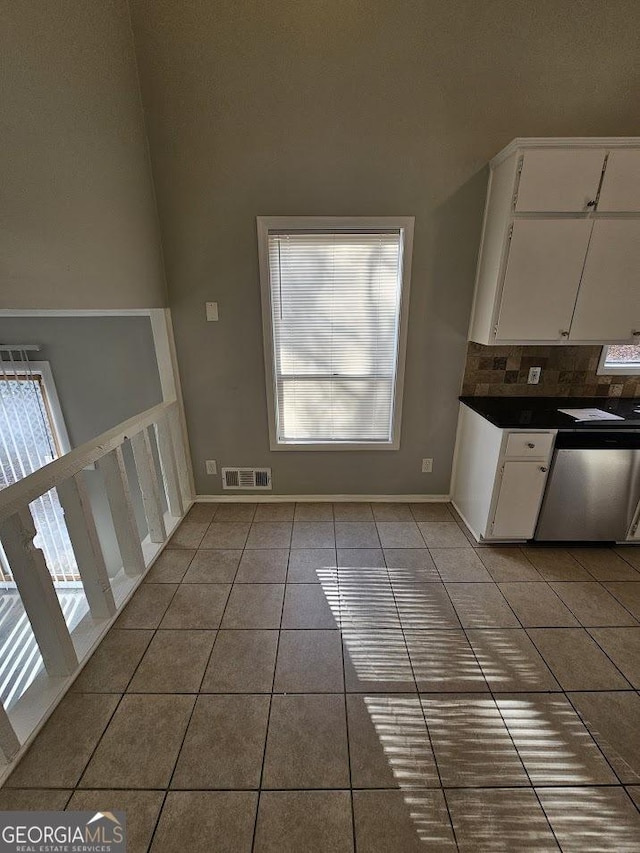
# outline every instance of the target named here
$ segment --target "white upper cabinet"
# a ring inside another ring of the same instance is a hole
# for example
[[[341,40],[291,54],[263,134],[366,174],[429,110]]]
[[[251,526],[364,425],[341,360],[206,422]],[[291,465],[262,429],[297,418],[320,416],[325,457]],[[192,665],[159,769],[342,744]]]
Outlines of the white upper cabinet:
[[[593,222],[585,219],[529,219],[514,222],[509,248],[497,326],[497,337],[503,340],[526,340],[537,338],[557,340],[568,336]]]
[[[596,343],[628,342],[640,338],[635,332],[640,330],[640,138],[616,139],[518,139],[492,160],[477,271],[475,295],[469,338],[481,344]]]
[[[609,153],[608,157],[597,206],[598,213],[613,212],[640,212],[640,148],[614,150]]]
[[[636,332],[640,333],[640,217],[635,219],[599,219],[595,221],[571,327],[570,340],[591,340],[600,338],[614,341],[631,340]]]
[[[516,212],[533,212],[566,213],[587,211],[594,207],[602,174],[606,153],[604,149],[588,149],[576,151],[550,148],[525,151],[522,156],[515,208]]]

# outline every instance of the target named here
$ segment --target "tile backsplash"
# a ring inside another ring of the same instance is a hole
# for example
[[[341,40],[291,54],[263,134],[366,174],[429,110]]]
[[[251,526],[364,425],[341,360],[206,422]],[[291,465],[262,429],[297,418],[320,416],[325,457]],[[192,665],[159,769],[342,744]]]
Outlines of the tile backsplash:
[[[470,396],[534,396],[601,397],[614,396],[633,397],[640,396],[640,376],[608,375],[597,375],[602,346],[484,346],[470,341],[468,347],[462,394]],[[541,378],[537,385],[527,384],[529,367],[541,367]]]

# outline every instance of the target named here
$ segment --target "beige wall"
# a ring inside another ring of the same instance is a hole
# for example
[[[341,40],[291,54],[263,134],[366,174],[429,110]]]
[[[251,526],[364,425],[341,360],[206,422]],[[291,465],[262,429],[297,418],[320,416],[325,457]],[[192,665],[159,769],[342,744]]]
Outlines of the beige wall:
[[[275,491],[286,493],[447,493],[486,178],[485,162],[515,136],[625,135],[640,134],[638,41],[640,4],[634,0],[355,0],[132,0],[132,14],[162,223],[170,296],[199,493],[217,492],[220,480],[203,474],[204,458],[231,465],[272,465]],[[257,214],[358,215],[415,215],[416,227],[401,451],[357,453],[270,453],[268,447],[255,226]],[[204,323],[204,300],[219,301],[220,323]],[[419,474],[422,456],[434,456],[434,473]]]
[[[0,49],[2,57],[2,105],[0,112],[1,199],[0,204],[0,308],[88,308],[159,307],[167,303],[152,182],[150,175],[129,17],[125,0],[16,0],[3,4]]]

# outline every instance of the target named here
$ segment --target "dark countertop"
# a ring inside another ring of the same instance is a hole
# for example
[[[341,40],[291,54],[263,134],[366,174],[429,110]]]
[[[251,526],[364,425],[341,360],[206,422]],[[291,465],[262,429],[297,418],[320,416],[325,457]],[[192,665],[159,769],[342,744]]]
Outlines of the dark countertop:
[[[459,400],[499,428],[578,430],[614,430],[627,429],[640,430],[640,398],[625,398],[529,397],[486,397],[460,396]],[[598,408],[622,416],[625,420],[577,422],[571,417],[559,412],[558,408],[587,408]]]

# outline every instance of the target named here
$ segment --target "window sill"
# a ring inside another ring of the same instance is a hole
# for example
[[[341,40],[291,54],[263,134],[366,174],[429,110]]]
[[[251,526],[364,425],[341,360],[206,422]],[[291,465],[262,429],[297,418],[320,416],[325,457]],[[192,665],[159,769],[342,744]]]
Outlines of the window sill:
[[[615,366],[603,365],[598,368],[597,375],[616,375],[636,376],[640,375],[640,365],[627,365],[621,364]]]
[[[400,449],[400,445],[399,441],[384,442],[327,442],[321,443],[289,442],[285,443],[272,441],[269,448],[273,451],[313,452],[320,451],[338,452],[351,451],[396,451]]]

